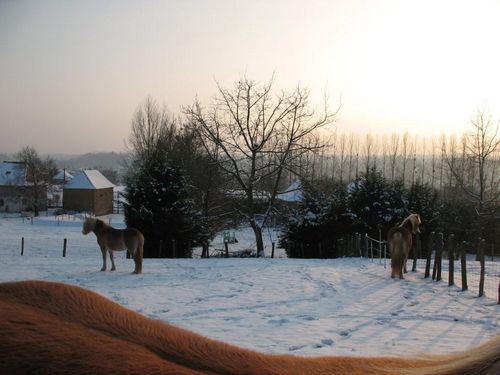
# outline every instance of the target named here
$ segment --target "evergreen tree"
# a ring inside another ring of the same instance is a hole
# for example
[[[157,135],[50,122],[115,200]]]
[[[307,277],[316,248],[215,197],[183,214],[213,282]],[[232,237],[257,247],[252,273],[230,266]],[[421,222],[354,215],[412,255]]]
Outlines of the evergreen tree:
[[[378,229],[380,228],[384,237],[389,228],[396,224],[400,219],[404,211],[403,195],[404,189],[397,184],[391,186],[384,178],[380,172],[372,168],[365,175],[351,183],[349,187],[349,205],[351,212],[356,218],[355,230],[361,233],[365,232],[372,236],[378,237]]]
[[[139,165],[137,172],[127,177],[127,187],[124,195],[127,201],[125,208],[125,219],[127,226],[139,229],[145,235],[145,242],[144,257],[191,257],[190,243],[200,241],[204,235],[203,224],[200,215],[194,208],[193,201],[189,199],[186,180],[178,168],[168,165],[163,157],[156,155]]]

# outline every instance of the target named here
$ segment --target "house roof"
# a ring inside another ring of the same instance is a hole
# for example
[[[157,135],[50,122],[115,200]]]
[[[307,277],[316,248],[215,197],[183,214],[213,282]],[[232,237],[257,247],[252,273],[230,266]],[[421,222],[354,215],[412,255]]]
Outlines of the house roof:
[[[68,181],[72,179],[73,177],[74,176],[62,168],[53,178],[53,179],[58,180],[64,180]]]
[[[299,180],[292,182],[291,184],[284,192],[277,195],[277,199],[288,202],[300,202],[303,198],[303,191],[301,183]]]
[[[115,186],[97,170],[82,170],[70,181],[64,185],[64,189],[85,189],[92,190],[97,189],[112,188]]]
[[[5,186],[26,186],[26,167],[25,163],[21,162],[15,162],[5,161],[0,164],[0,185]]]

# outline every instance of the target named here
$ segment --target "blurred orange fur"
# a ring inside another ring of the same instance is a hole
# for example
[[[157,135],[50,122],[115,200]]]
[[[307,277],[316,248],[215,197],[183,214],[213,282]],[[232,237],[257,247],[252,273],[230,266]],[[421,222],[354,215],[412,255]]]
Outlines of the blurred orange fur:
[[[0,373],[7,374],[130,374],[352,374],[500,374],[500,336],[475,349],[456,354],[418,358],[374,357],[300,357],[285,355],[270,355],[247,350],[210,339],[183,329],[148,318],[127,309],[95,293],[78,287],[52,282],[25,281],[0,284]]]

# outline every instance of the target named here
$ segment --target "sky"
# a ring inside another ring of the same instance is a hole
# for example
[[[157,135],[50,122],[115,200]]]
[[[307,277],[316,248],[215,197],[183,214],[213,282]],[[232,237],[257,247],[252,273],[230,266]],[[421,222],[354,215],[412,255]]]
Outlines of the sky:
[[[28,1],[0,0],[0,154],[16,152],[26,145],[32,145],[41,153],[80,153],[104,151],[124,151],[134,112],[150,96],[176,116],[196,98],[208,106],[217,90],[217,83],[224,87],[230,87],[243,76],[264,84],[274,75],[276,90],[291,90],[299,84],[310,89],[312,106],[320,109],[325,92],[333,111],[341,103],[336,125],[338,132],[377,135],[406,132],[427,137],[465,131],[478,109],[486,109],[497,120],[500,116],[500,50],[497,45],[500,32],[500,1],[446,1],[347,0],[269,1],[209,0],[135,1]]]

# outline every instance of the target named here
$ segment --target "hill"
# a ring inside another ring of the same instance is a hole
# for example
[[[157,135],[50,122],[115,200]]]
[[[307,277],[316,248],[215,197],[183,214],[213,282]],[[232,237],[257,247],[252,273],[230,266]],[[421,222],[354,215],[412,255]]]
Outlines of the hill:
[[[107,169],[119,171],[123,169],[125,160],[128,155],[124,153],[108,152],[102,152],[100,153],[88,153],[81,155],[59,155],[53,156],[54,159],[58,168],[64,168],[74,170],[86,168]]]

